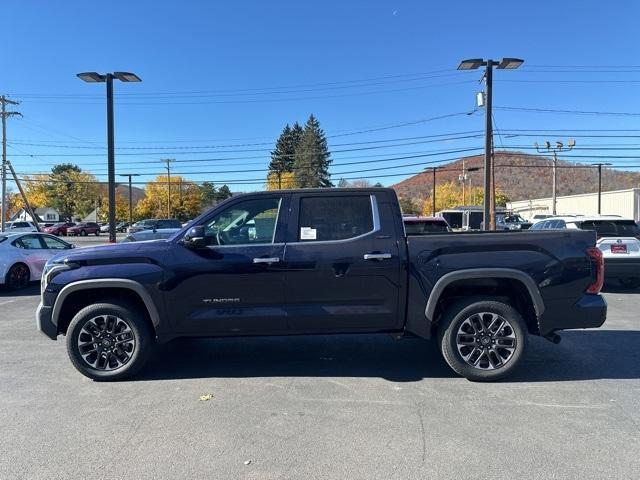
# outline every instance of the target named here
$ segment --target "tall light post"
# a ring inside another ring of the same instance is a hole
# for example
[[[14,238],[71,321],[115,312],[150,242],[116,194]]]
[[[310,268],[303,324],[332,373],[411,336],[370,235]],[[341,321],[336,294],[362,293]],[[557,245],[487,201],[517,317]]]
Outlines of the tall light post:
[[[128,173],[130,174],[120,174],[120,176],[124,177],[128,177],[128,194],[129,220],[128,218],[129,224],[132,224],[132,177],[141,175],[139,174],[134,174]]]
[[[563,143],[559,141],[556,142],[556,147],[551,147],[551,142],[545,141],[544,148],[548,152],[552,152],[553,154],[552,186],[552,214],[555,216],[557,212],[557,152],[568,151],[572,149],[575,145],[575,140],[569,139],[566,148]],[[538,143],[533,143],[538,153],[545,153],[541,149]]]
[[[594,163],[593,165],[597,166],[598,170],[598,193],[597,212],[599,216],[601,213],[601,205],[602,183],[602,167],[605,166],[610,166],[613,164],[609,163],[604,163],[600,162],[602,163]]]
[[[475,70],[482,66],[485,67],[484,77],[486,85],[486,91],[485,106],[486,110],[485,129],[485,149],[484,172],[484,207],[483,222],[485,230],[495,229],[495,221],[494,217],[491,213],[491,189],[492,167],[492,78],[492,73],[494,65],[498,69],[507,69],[511,70],[516,69],[522,65],[525,60],[514,58],[504,58],[499,61],[479,59],[473,59],[463,60],[458,67],[458,70]]]
[[[106,83],[107,109],[107,142],[108,164],[108,201],[109,243],[116,243],[115,220],[115,164],[114,141],[113,87],[113,78],[117,79],[123,82],[141,82],[141,79],[135,74],[128,72],[117,72],[102,74],[95,72],[83,72],[76,75],[82,80],[88,83]]]

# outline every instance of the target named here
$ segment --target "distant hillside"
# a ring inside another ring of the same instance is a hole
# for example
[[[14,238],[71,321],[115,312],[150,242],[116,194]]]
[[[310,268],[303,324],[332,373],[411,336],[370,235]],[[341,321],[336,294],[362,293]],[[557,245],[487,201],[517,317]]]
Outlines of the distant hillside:
[[[132,186],[132,204],[135,205],[143,198],[145,197],[145,193],[144,189]],[[121,195],[127,199],[129,194],[128,185],[124,184],[118,184],[116,187],[116,196]]]
[[[518,152],[508,152],[496,151],[494,157],[496,186],[505,193],[510,200],[518,200],[535,198],[550,197],[552,193],[552,159]],[[566,195],[586,193],[597,191],[597,170],[593,168],[557,168],[557,195]],[[432,173],[428,171],[411,177],[392,186],[401,196],[422,200],[430,194],[432,186]],[[640,172],[603,169],[603,191],[640,187]],[[458,182],[458,176],[462,171],[464,161],[465,168],[482,167],[485,159],[481,154],[464,158],[441,166],[443,171],[437,171],[437,183]],[[483,170],[468,173],[472,186],[483,186]],[[558,166],[576,165],[580,164],[558,160]],[[550,167],[546,168],[536,167],[537,165]]]

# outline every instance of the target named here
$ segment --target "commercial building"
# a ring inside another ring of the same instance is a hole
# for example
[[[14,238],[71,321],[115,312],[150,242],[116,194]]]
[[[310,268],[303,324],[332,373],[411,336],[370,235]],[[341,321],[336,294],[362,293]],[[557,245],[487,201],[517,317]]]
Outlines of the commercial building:
[[[640,188],[631,188],[633,189],[601,192],[601,214],[606,215],[618,215],[625,218],[631,218],[636,221],[640,221]],[[598,213],[598,192],[583,194],[557,197],[556,210],[558,215],[571,214],[594,215]],[[550,215],[552,211],[552,197],[527,200],[521,200],[507,203],[507,209],[519,214],[526,219],[532,219],[533,215],[541,214]]]

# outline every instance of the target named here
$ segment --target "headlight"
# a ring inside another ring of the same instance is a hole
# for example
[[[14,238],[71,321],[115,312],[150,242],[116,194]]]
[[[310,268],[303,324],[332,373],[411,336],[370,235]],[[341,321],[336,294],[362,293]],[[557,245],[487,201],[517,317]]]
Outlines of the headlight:
[[[73,263],[67,262],[64,260],[57,260],[53,262],[50,261],[45,264],[41,278],[41,295],[43,294],[46,288],[53,278],[60,273],[64,271],[70,270],[79,266]]]
[[[508,228],[511,230],[517,230],[521,229],[521,225],[519,224],[512,224],[511,226],[510,224]]]

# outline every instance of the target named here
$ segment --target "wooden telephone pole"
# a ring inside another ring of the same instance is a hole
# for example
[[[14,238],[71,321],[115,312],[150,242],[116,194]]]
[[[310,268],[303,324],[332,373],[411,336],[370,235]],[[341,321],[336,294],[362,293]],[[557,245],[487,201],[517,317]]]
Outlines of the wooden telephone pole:
[[[6,204],[7,204],[6,186],[7,168],[7,163],[6,150],[7,146],[6,141],[6,118],[13,116],[21,116],[20,112],[10,111],[11,112],[6,111],[6,105],[17,105],[20,103],[9,99],[4,96],[0,96],[0,113],[2,125],[2,152],[1,181],[2,184],[1,189],[1,200],[2,204],[0,213],[1,217],[1,231],[5,232],[5,224],[7,212]],[[36,219],[32,218],[33,222],[36,223]]]

